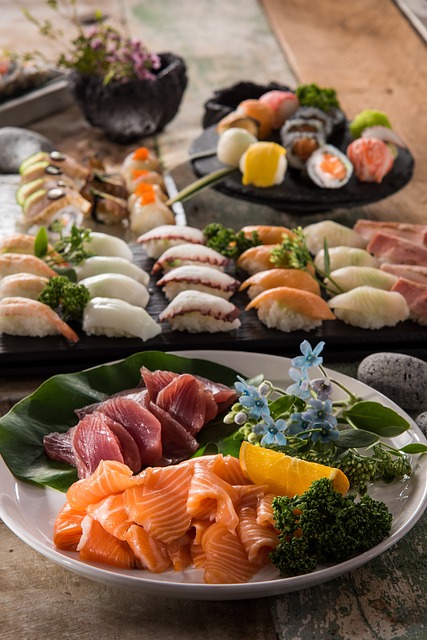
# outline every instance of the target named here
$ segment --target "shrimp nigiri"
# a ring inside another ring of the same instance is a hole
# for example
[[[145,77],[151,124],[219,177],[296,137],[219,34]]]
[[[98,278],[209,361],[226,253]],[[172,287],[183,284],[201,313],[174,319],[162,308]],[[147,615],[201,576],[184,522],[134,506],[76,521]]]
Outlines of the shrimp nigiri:
[[[56,312],[48,306],[38,301],[16,296],[18,297],[13,297],[3,298],[0,303],[0,333],[12,335],[38,337],[42,337],[62,334],[68,341],[76,343],[79,339],[78,335],[73,331],[69,325],[62,321]]]
[[[0,255],[0,278],[17,273],[29,273],[49,278],[56,276],[58,274],[52,269],[42,260],[34,255],[17,253],[7,253]]]

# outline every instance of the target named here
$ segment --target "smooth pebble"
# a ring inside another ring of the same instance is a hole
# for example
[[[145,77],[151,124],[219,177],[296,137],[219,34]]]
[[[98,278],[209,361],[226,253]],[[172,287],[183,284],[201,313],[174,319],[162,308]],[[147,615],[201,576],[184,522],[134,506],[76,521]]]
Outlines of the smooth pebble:
[[[5,174],[15,174],[19,172],[20,164],[28,157],[40,151],[50,151],[54,150],[53,143],[44,136],[28,129],[17,127],[2,127],[0,130],[0,173]]]
[[[372,387],[385,395],[406,411],[422,411],[427,408],[427,362],[413,356],[405,354],[384,352],[369,355],[358,365],[357,376],[358,380]]]
[[[424,435],[427,437],[427,411],[426,411],[416,416],[415,421],[418,426]]]

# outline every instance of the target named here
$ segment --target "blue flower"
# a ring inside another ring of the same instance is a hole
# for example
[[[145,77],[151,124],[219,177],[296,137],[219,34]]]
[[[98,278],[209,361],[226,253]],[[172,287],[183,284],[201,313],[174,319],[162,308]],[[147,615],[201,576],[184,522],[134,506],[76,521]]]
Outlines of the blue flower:
[[[296,396],[302,399],[306,399],[311,397],[310,386],[310,382],[306,371],[304,368],[301,372],[298,370],[290,367],[289,372],[290,377],[295,381],[295,384],[289,386],[286,390],[287,394]]]
[[[311,428],[311,423],[303,418],[303,414],[299,413],[293,413],[290,417],[288,423],[288,434],[297,436],[304,439],[309,437],[311,435],[306,431]]]
[[[239,402],[247,411],[249,418],[260,419],[268,419],[270,416],[270,411],[267,398],[261,395],[257,388],[251,385],[248,385],[239,375],[237,379],[241,382],[235,382],[235,389],[242,394],[239,398]]]
[[[319,441],[323,443],[327,443],[331,441],[335,441],[339,437],[339,433],[338,429],[334,428],[330,423],[326,422],[318,423],[312,423],[311,428],[313,429],[312,438],[313,442]]]
[[[318,425],[327,424],[334,428],[337,424],[337,420],[332,413],[332,403],[329,399],[323,402],[320,400],[312,399],[308,409],[302,413],[302,418],[312,424],[316,423]]]
[[[312,381],[311,386],[312,390],[317,394],[317,398],[322,401],[328,400],[328,399],[331,394],[333,390],[332,385],[329,380],[320,378]]]
[[[317,346],[313,349],[308,341],[304,340],[300,346],[301,353],[304,355],[298,356],[292,359],[292,366],[301,369],[305,369],[321,365],[323,362],[323,358],[319,356],[325,344],[323,341],[319,342]]]
[[[282,419],[280,419],[275,422],[270,418],[263,423],[259,423],[252,428],[253,432],[258,435],[263,435],[260,444],[263,446],[268,446],[272,445],[285,446],[287,442],[286,436],[284,434],[287,428],[286,422]]]

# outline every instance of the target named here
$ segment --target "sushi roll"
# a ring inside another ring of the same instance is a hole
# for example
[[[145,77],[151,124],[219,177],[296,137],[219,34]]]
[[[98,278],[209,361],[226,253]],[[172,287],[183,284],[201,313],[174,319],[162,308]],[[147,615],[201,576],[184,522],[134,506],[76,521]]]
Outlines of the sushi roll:
[[[319,284],[310,274],[305,271],[297,269],[283,269],[279,268],[259,272],[251,276],[242,283],[239,290],[242,291],[246,290],[251,300],[264,291],[283,286],[307,291],[320,296],[320,288]]]
[[[232,303],[220,297],[204,292],[189,290],[185,291],[181,291],[169,304],[159,316],[159,322],[168,321],[173,330],[186,331],[192,333],[207,332],[211,333],[231,331],[239,328],[241,323],[238,317],[240,313],[239,309]]]
[[[328,248],[339,246],[346,246],[365,249],[367,245],[367,241],[358,233],[346,226],[331,220],[322,220],[322,221],[308,225],[303,228],[307,247],[312,254],[316,255],[320,250],[324,249],[324,244],[326,240]]]
[[[267,188],[282,183],[284,179],[287,166],[286,153],[286,149],[277,143],[271,142],[258,142],[249,146],[241,158],[239,165],[242,175],[242,181],[243,185],[252,185],[262,188]]]
[[[261,244],[280,244],[286,236],[294,239],[295,235],[291,230],[284,226],[262,225],[249,225],[242,227],[240,231],[247,237],[251,239],[255,232]]]
[[[89,252],[95,255],[120,257],[129,261],[133,261],[133,254],[128,244],[122,239],[112,235],[99,232],[91,231],[88,239],[84,243],[84,249]]]
[[[354,288],[347,292],[338,295],[329,300],[328,305],[334,312],[337,318],[352,326],[375,330],[387,326],[394,326],[400,322],[407,320],[410,314],[409,308],[405,299],[399,292],[388,291],[365,285]]]
[[[149,274],[141,268],[124,258],[111,256],[94,256],[87,259],[83,262],[75,267],[78,282],[84,279],[97,275],[108,273],[120,273],[128,276],[134,279],[138,282],[147,287],[149,282]]]
[[[77,183],[81,185],[90,175],[90,170],[71,156],[56,150],[49,152],[38,152],[29,157],[22,162],[19,171],[22,177],[27,175],[35,165],[40,165],[45,163],[45,166],[53,166],[59,168],[64,175],[73,179]]]
[[[144,342],[153,338],[161,333],[161,328],[143,308],[128,303],[121,299],[102,297],[95,297],[89,301],[85,308],[83,316],[82,327],[84,331],[87,335],[103,335],[109,337],[122,337],[139,338]]]
[[[235,278],[214,268],[208,266],[186,265],[168,271],[157,283],[157,286],[161,287],[167,299],[172,300],[178,293],[189,289],[209,293],[223,298],[229,300],[237,290],[240,284]]]
[[[265,140],[271,134],[275,117],[275,113],[272,107],[264,101],[263,103],[257,99],[246,99],[239,103],[236,109],[237,113],[255,120],[259,125],[257,137],[260,140]]]
[[[183,244],[205,244],[206,239],[202,231],[194,227],[183,225],[162,225],[139,236],[136,241],[143,246],[148,256],[155,259],[159,258],[167,249],[173,246],[177,246]]]
[[[329,265],[329,270],[333,271],[343,267],[352,266],[362,266],[379,268],[381,262],[365,249],[345,246],[336,246],[328,249]],[[324,272],[325,270],[325,253],[323,248],[315,255],[314,264],[319,271]]]
[[[285,122],[289,118],[293,115],[300,105],[298,98],[292,91],[272,90],[261,95],[259,101],[270,106],[274,112],[274,116],[272,125],[273,129],[279,129]]]
[[[324,320],[333,320],[335,317],[328,305],[319,295],[306,291],[283,286],[264,291],[251,300],[245,310],[256,309],[259,320],[269,328],[275,328],[284,332],[299,330],[309,331],[320,326]]]
[[[231,166],[238,168],[242,156],[249,146],[250,145],[257,142],[257,137],[245,129],[236,127],[232,127],[224,131],[220,136],[217,145],[217,156],[219,161]]]
[[[275,268],[276,265],[271,261],[272,251],[277,245],[273,244],[266,244],[253,247],[251,247],[243,252],[239,257],[236,264],[239,269],[242,269],[250,275],[263,271]]]
[[[49,278],[28,273],[16,273],[5,277],[0,280],[0,299],[11,297],[19,297],[37,300],[39,296],[48,283],[49,282]]]
[[[85,216],[90,212],[91,206],[90,202],[81,196],[79,192],[69,187],[65,186],[63,187],[56,187],[49,189],[41,189],[34,192],[26,198],[23,204],[24,223],[27,225],[32,224],[40,225],[43,224],[49,224],[64,211],[75,211],[77,215]]]
[[[288,164],[294,169],[301,170],[305,167],[308,160],[314,152],[321,148],[326,143],[322,133],[306,131],[297,131],[282,138],[282,145],[286,148]]]
[[[54,335],[62,335],[71,342],[75,343],[79,341],[78,335],[73,331],[69,325],[62,321],[58,314],[48,306],[42,303],[32,299],[17,296],[3,298],[0,302],[0,334],[5,334],[19,336],[42,337]]]
[[[166,272],[179,266],[192,265],[209,266],[224,271],[231,261],[216,250],[201,244],[185,243],[167,249],[157,260],[154,264],[151,273]]]
[[[20,273],[27,273],[47,278],[55,277],[58,274],[42,260],[34,255],[15,253],[6,253],[1,255],[0,256],[0,279],[13,274]]]
[[[299,107],[292,115],[291,120],[315,120],[319,121],[322,126],[324,134],[327,139],[331,134],[333,130],[334,126],[334,120],[333,116],[318,108],[317,107],[307,106],[304,105]]]
[[[130,304],[144,308],[147,306],[150,297],[147,289],[144,285],[128,275],[117,273],[104,273],[82,279],[79,283],[85,286],[89,290],[90,298],[100,297],[105,298],[115,298],[123,300]]]
[[[354,172],[358,180],[362,182],[372,182],[381,183],[384,178],[393,168],[395,157],[387,144],[381,140],[372,138],[359,138],[350,143],[346,151],[348,157],[354,167]]]
[[[342,293],[360,286],[366,285],[385,290],[390,290],[397,280],[396,276],[384,272],[377,268],[366,266],[348,266],[337,269],[331,272],[329,277],[324,280],[329,292],[338,293]]]
[[[322,146],[313,152],[308,159],[305,166],[307,174],[311,181],[319,187],[329,189],[339,189],[346,185],[349,181],[353,172],[353,166],[348,157],[333,145],[327,144]]]

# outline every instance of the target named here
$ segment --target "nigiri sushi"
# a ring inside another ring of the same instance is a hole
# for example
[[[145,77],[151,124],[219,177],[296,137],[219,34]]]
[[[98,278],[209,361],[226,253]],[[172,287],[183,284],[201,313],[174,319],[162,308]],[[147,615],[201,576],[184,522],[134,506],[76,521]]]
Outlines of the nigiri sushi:
[[[273,109],[266,101],[262,102],[257,99],[246,99],[239,103],[236,109],[236,113],[252,118],[259,124],[259,128],[257,138],[260,140],[265,140],[271,133],[273,126],[273,122],[275,118],[275,113]]]
[[[152,269],[152,273],[156,273],[161,271],[165,272],[176,267],[193,264],[197,265],[213,267],[222,271],[228,266],[230,260],[215,250],[202,244],[185,243],[170,248],[163,252],[154,264]]]
[[[232,303],[220,297],[199,291],[187,290],[179,293],[162,312],[159,316],[159,322],[168,321],[173,330],[186,331],[193,333],[205,332],[214,333],[234,330],[239,328],[241,323],[238,317],[240,313],[239,309]]]
[[[162,166],[160,161],[156,154],[145,146],[141,146],[136,149],[127,155],[123,161],[120,172],[129,188],[129,183],[132,178],[132,172],[136,170],[143,170],[154,171],[162,174]]]
[[[156,186],[164,192],[166,192],[166,187],[163,176],[159,172],[155,171],[151,171],[147,169],[133,169],[130,173],[126,181],[126,185],[129,192],[134,192],[140,185],[144,184]]]
[[[89,252],[99,256],[110,256],[123,258],[129,261],[133,261],[133,254],[131,249],[128,244],[122,239],[114,235],[99,232],[91,231],[88,238],[84,243],[84,249]]]
[[[68,324],[62,321],[56,312],[48,306],[36,300],[17,296],[3,298],[0,302],[0,333],[19,336],[42,337],[54,335],[62,335],[71,342],[75,343],[79,341],[79,337]]]
[[[324,280],[325,284],[328,288],[328,292],[338,293],[342,293],[363,285],[368,285],[377,288],[387,290],[391,290],[397,279],[397,277],[374,267],[364,266],[348,266],[331,271],[330,276]]]
[[[6,276],[18,273],[28,273],[49,278],[56,276],[58,274],[42,260],[34,255],[17,253],[7,253],[0,255],[0,279]]]
[[[352,229],[334,221],[330,220],[323,220],[319,222],[310,224],[303,228],[307,247],[312,254],[316,255],[320,250],[324,249],[324,243],[326,239],[328,248],[338,246],[347,246],[366,249],[367,241]]]
[[[340,268],[348,266],[365,266],[378,268],[380,265],[380,261],[367,251],[356,247],[336,246],[328,249],[329,263],[330,272]],[[325,271],[325,258],[324,249],[322,249],[315,255],[314,264],[317,269],[323,272]]]
[[[127,275],[119,273],[103,273],[82,279],[79,283],[87,287],[91,297],[116,298],[126,301],[130,304],[144,308],[147,306],[150,297],[147,289],[142,283]],[[0,283],[0,292],[1,290],[1,281]]]
[[[94,256],[87,259],[79,265],[75,267],[77,278],[79,282],[84,279],[92,276],[107,273],[120,273],[133,278],[145,286],[149,284],[149,274],[141,268],[123,257],[103,256]]]
[[[85,308],[83,316],[82,327],[86,334],[91,335],[104,335],[110,337],[137,337],[144,341],[151,339],[161,333],[161,327],[143,308],[129,304],[123,300],[114,298],[96,297],[89,301]]]
[[[139,236],[136,241],[143,246],[148,256],[156,259],[160,257],[168,248],[182,244],[205,244],[206,240],[202,230],[184,225],[161,225]]]
[[[407,320],[410,314],[408,305],[404,297],[399,293],[364,285],[333,297],[328,303],[329,307],[333,310],[337,318],[350,325],[367,329],[379,329],[386,326],[394,326],[400,322]]]
[[[49,279],[45,277],[31,274],[29,273],[16,273],[5,277],[0,280],[0,298],[15,297],[29,298],[36,300],[48,283]]]
[[[381,183],[384,178],[391,170],[394,164],[395,158],[389,146],[381,140],[373,138],[359,138],[351,142],[347,148],[346,153],[354,168],[354,172],[359,181],[364,182],[372,182]]]
[[[296,94],[290,91],[278,90],[270,90],[260,96],[259,101],[270,106],[274,113],[272,125],[273,129],[279,129],[290,116],[299,108],[300,104]]]
[[[219,135],[221,135],[227,130],[231,128],[239,128],[247,131],[258,139],[260,126],[259,122],[252,118],[236,111],[232,111],[226,115],[217,123],[216,128]]]
[[[140,196],[133,205],[130,214],[130,227],[133,232],[137,234],[143,234],[161,225],[173,225],[175,221],[175,217],[173,211],[165,204],[155,198],[150,201]]]
[[[322,188],[331,189],[337,189],[341,188],[349,182],[353,172],[353,166],[346,155],[333,145],[327,144],[321,146],[312,153],[306,163],[306,168],[307,174],[314,184]]]
[[[219,161],[238,168],[242,154],[246,151],[250,144],[257,142],[257,137],[245,129],[237,127],[232,127],[225,130],[220,136],[217,145],[217,156]]]
[[[277,245],[273,244],[264,244],[253,247],[251,247],[242,253],[237,260],[237,267],[252,275],[259,272],[275,268],[276,265],[271,261],[272,251]]]
[[[287,167],[286,153],[286,149],[277,143],[271,142],[256,142],[248,147],[242,156],[240,160],[239,166],[242,173],[242,181],[243,185],[254,185],[255,187],[266,188],[282,183],[284,179]]]
[[[411,265],[400,264],[382,263],[380,267],[381,270],[394,275],[400,277],[416,282],[427,285],[427,266],[423,266]]]
[[[248,297],[252,299],[264,291],[275,288],[284,286],[308,291],[316,295],[320,295],[320,288],[319,284],[310,274],[305,271],[296,269],[286,269],[279,268],[258,272],[251,276],[242,283],[239,290],[242,291],[247,289]]]
[[[154,195],[154,201],[158,201],[166,203],[168,199],[168,197],[158,184],[149,184],[144,182],[140,182],[135,188],[133,192],[128,196],[127,202],[129,210],[132,210],[135,204],[141,196],[145,196],[146,194],[151,193]]]
[[[167,299],[172,300],[180,291],[184,291],[189,289],[209,293],[223,298],[227,300],[235,293],[240,284],[235,278],[213,267],[196,265],[185,265],[168,271],[157,283],[157,286],[161,287]]]
[[[246,225],[239,230],[247,237],[251,238],[253,233],[256,232],[261,244],[280,244],[285,237],[294,237],[295,234],[289,229],[283,226],[265,225]]]
[[[328,305],[320,296],[310,292],[283,286],[264,291],[251,300],[246,309],[256,308],[259,320],[269,328],[275,328],[284,332],[299,330],[309,331],[320,326],[324,320],[333,320],[335,317]]]
[[[61,169],[62,173],[78,181],[83,181],[87,179],[91,171],[71,156],[56,150],[49,152],[39,152],[28,157],[22,162],[19,169],[19,173],[23,176],[27,175],[31,168],[42,163],[46,163],[46,165],[57,167]]]

